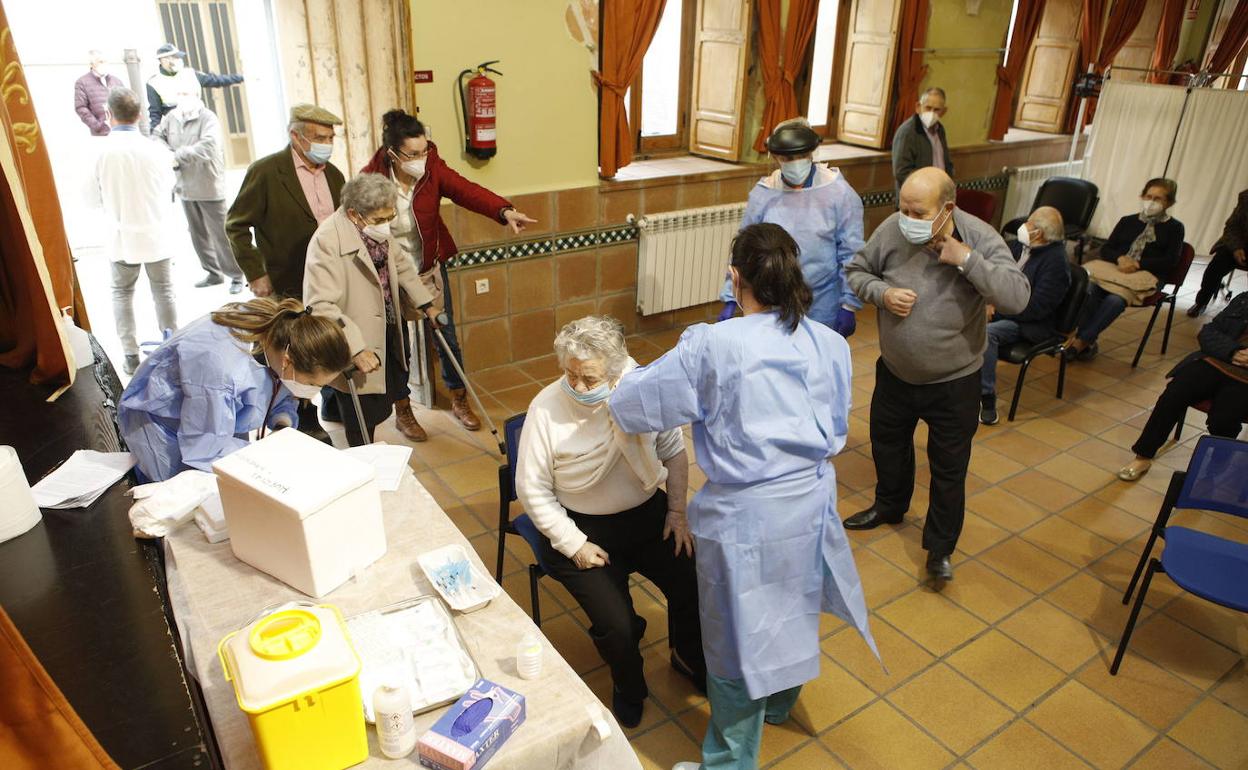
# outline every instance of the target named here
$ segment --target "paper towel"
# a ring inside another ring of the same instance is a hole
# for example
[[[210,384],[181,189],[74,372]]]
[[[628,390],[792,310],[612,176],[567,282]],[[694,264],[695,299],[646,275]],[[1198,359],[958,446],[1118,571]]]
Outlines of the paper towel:
[[[34,499],[19,458],[12,446],[0,446],[0,502],[0,542],[6,541],[24,533],[41,521],[41,512]]]

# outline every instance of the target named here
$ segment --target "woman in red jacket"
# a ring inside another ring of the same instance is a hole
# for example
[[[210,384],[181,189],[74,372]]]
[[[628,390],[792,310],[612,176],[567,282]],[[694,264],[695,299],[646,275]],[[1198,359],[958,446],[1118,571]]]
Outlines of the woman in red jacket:
[[[451,321],[440,328],[457,361],[463,362],[453,324],[452,296],[443,288],[448,284],[446,262],[457,253],[457,247],[440,214],[441,200],[447,198],[463,208],[495,220],[517,234],[536,221],[519,212],[505,199],[463,177],[448,166],[439,156],[435,144],[428,140],[424,126],[416,117],[397,109],[387,112],[382,119],[382,145],[360,173],[382,173],[393,179],[399,189],[395,220],[391,224],[392,235],[418,267],[422,280]],[[447,352],[437,345],[443,381],[452,394],[452,413],[467,430],[479,430],[480,424],[466,397],[464,384],[447,358]],[[428,437],[411,410],[410,399],[405,398],[395,404],[398,429],[411,441],[424,441]]]

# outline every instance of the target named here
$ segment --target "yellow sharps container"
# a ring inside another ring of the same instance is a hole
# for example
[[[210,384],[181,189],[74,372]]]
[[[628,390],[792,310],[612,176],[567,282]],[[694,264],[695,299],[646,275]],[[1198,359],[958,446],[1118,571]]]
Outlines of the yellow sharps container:
[[[259,754],[267,770],[340,770],[364,761],[369,753],[359,683],[360,661],[350,641],[340,612],[334,606],[309,604],[279,609],[224,637],[217,647],[226,680],[232,682],[240,708],[247,714]]]

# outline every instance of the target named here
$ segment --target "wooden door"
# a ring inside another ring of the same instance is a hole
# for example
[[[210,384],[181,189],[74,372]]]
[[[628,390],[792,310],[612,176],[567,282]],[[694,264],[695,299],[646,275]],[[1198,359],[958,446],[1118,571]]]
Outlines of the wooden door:
[[[840,100],[838,105],[837,140],[844,143],[882,149],[891,138],[888,131],[891,112],[891,96],[894,77],[901,0],[854,0],[848,24]]]
[[[187,53],[187,64],[196,70],[222,74],[241,73],[231,0],[159,0],[158,5],[165,39]],[[248,166],[253,158],[244,86],[240,84],[223,88],[208,88],[203,90],[204,105],[218,116],[222,130],[226,166],[231,168]]]
[[[1031,47],[1023,75],[1014,122],[1015,127],[1051,133],[1062,133],[1066,111],[1078,64],[1081,0],[1047,0],[1041,23]]]
[[[751,10],[751,0],[698,0],[694,31],[690,153],[736,162],[740,159],[744,126],[744,107]]]
[[[1150,67],[1158,36],[1164,0],[1149,0],[1138,24],[1130,37],[1117,54],[1112,63],[1114,80],[1120,82],[1144,82],[1149,74],[1143,71]]]

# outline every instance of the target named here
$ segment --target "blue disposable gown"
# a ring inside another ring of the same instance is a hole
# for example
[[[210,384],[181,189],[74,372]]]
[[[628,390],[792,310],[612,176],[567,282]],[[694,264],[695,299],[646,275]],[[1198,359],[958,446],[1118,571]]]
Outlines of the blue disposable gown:
[[[144,361],[122,394],[118,414],[121,432],[141,471],[151,481],[164,481],[187,469],[210,471],[212,462],[246,445],[248,432],[259,428],[268,412],[268,428],[273,428],[278,415],[285,415],[290,425],[297,425],[296,401],[290,391],[281,385],[274,396],[275,375],[252,357],[247,345],[232,336],[229,329],[205,316],[178,330]]]
[[[792,334],[772,311],[686,329],[676,348],[651,364],[624,376],[608,401],[613,417],[626,432],[653,432],[692,422],[697,461],[708,479],[690,505],[688,515],[695,541],[702,634],[708,671],[721,678],[744,679],[752,700],[810,681],[820,672],[819,612],[830,612],[856,626],[874,652],[862,586],[836,506],[835,471],[828,458],[843,448],[847,437],[851,390],[851,364],[848,343],[829,329],[804,318]]]
[[[750,192],[742,226],[765,222],[780,225],[793,237],[800,249],[800,260],[804,276],[815,297],[807,315],[813,320],[831,326],[841,306],[857,310],[863,305],[844,279],[844,267],[863,246],[863,206],[861,198],[836,170],[817,164],[810,187],[788,188],[781,182],[778,171],[762,179]],[[720,297],[725,302],[734,300],[731,283],[728,279]]]

